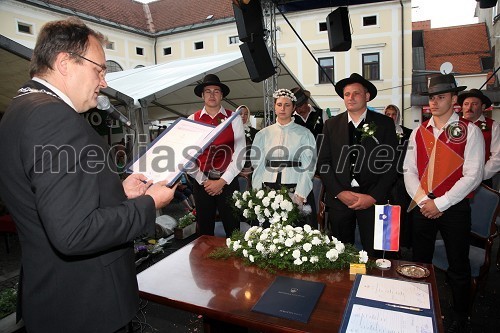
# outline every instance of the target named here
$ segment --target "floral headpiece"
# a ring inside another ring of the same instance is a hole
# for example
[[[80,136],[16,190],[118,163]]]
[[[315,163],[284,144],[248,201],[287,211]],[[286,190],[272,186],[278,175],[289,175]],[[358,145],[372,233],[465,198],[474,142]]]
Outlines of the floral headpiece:
[[[277,89],[273,94],[273,98],[278,99],[276,98],[283,97],[289,98],[292,102],[296,102],[297,100],[297,99],[293,93],[290,90],[286,89]]]

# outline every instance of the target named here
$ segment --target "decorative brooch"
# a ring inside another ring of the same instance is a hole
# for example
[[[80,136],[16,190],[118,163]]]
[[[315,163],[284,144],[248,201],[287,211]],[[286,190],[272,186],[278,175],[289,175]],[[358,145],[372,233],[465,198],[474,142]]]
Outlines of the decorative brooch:
[[[490,129],[487,127],[487,123],[485,122],[481,122],[479,126],[481,130],[481,131],[485,132],[483,131],[487,131]]]
[[[465,140],[467,135],[466,126],[465,124],[458,121],[452,123],[447,126],[446,131],[447,136],[449,141],[456,143],[459,143]]]
[[[375,123],[373,122],[372,122],[368,124],[366,123],[364,124],[361,129],[358,128],[357,130],[361,132],[361,142],[366,139],[368,138],[372,138],[378,145],[379,143],[379,142],[377,138],[374,135],[376,131],[377,127]]]

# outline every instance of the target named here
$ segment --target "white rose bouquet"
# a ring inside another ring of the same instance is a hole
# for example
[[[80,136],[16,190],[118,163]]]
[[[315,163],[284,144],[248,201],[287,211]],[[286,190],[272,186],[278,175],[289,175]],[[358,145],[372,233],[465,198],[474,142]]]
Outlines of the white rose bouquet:
[[[295,227],[274,222],[268,229],[256,226],[252,227],[244,234],[236,232],[226,240],[227,250],[231,251],[227,256],[235,255],[242,258],[250,264],[254,264],[266,270],[285,270],[297,272],[312,272],[324,269],[339,269],[348,267],[350,263],[366,263],[368,259],[367,253],[363,251],[357,251],[354,246],[349,244],[345,245],[335,238],[324,235],[318,230],[313,229],[308,225],[301,227]],[[219,252],[219,257],[223,256]]]
[[[280,190],[254,189],[245,192],[235,191],[232,196],[232,202],[234,210],[238,215],[242,214],[245,219],[251,224],[256,221],[261,227],[264,222],[269,222],[270,225],[277,223],[293,225],[302,217],[298,207],[291,200],[287,190],[284,188]]]

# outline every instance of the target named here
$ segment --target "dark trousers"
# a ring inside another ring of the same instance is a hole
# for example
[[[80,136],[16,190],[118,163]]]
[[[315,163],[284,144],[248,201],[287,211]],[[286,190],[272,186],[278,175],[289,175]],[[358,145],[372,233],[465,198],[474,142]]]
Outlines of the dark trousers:
[[[214,235],[215,219],[217,210],[220,218],[223,224],[226,235],[226,237],[230,237],[234,230],[239,229],[239,219],[235,217],[231,202],[233,192],[239,190],[239,184],[236,176],[231,183],[224,186],[221,194],[219,195],[211,196],[205,191],[204,186],[193,180],[193,196],[195,200],[197,224],[198,233],[202,235]]]
[[[413,239],[412,243],[413,247],[413,260],[417,262],[432,263],[436,237],[439,230],[445,245],[446,253],[449,265],[447,272],[448,279],[452,292],[455,313],[460,316],[466,316],[468,312],[470,295],[471,277],[471,271],[469,257],[469,251],[471,224],[470,208],[468,199],[465,199],[446,210],[440,218],[436,219],[428,219],[421,214],[418,207],[415,208],[413,214]]]
[[[375,212],[373,206],[364,210],[356,210],[350,209],[338,199],[335,199],[333,207],[329,207],[328,221],[332,235],[342,242],[353,244],[355,243],[355,236],[356,222],[358,223],[360,238],[363,250],[367,252],[370,257],[381,257],[382,255],[381,251],[376,251],[373,249],[374,237],[374,216]]]

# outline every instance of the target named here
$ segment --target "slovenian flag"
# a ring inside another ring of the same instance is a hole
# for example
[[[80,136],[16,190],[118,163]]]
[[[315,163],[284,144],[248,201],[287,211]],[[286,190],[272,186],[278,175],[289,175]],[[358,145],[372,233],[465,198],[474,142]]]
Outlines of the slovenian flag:
[[[400,218],[400,206],[386,205],[375,205],[375,219],[374,242],[374,249],[378,250],[393,251],[399,251]]]

